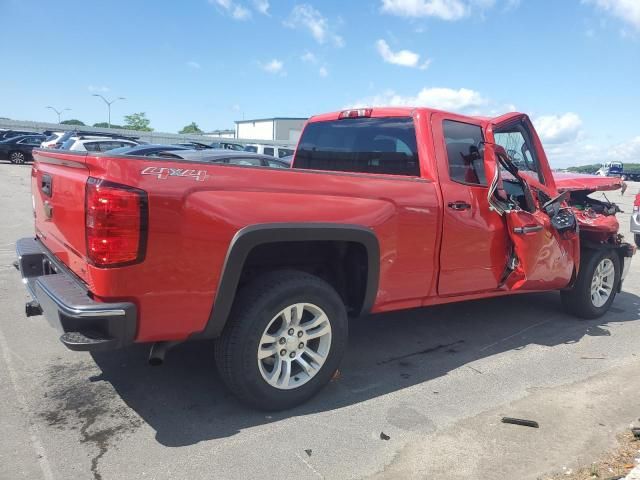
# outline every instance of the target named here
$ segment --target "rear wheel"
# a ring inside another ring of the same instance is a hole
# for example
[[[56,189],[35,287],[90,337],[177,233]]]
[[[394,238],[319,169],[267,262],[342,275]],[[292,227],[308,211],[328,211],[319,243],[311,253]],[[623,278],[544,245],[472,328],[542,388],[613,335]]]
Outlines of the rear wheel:
[[[564,308],[570,313],[579,317],[589,319],[598,318],[607,312],[616,295],[621,275],[619,256],[612,250],[583,250],[579,274],[572,289],[561,292],[561,297]]]
[[[215,345],[216,363],[222,378],[231,391],[247,404],[263,410],[280,410],[290,408],[305,401],[317,393],[329,380],[338,367],[347,345],[347,314],[341,298],[331,286],[318,277],[299,271],[278,271],[263,276],[250,283],[238,294],[229,320],[221,337]]]
[[[11,163],[18,164],[23,164],[26,162],[26,158],[24,154],[23,153],[18,151],[15,151],[10,153],[9,159]]]

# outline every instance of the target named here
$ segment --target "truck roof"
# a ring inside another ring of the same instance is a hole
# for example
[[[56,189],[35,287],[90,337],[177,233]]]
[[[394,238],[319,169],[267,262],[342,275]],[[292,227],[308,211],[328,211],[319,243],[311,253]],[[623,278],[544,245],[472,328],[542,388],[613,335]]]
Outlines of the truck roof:
[[[512,115],[518,115],[514,111],[497,117],[477,116],[461,114],[428,107],[363,107],[354,107],[342,110],[316,115],[309,118],[308,122],[315,122],[339,120],[340,114],[348,110],[371,109],[371,117],[408,117],[412,116],[416,113],[420,113],[428,115],[432,113],[442,113],[453,114],[457,116],[474,120],[489,121]]]

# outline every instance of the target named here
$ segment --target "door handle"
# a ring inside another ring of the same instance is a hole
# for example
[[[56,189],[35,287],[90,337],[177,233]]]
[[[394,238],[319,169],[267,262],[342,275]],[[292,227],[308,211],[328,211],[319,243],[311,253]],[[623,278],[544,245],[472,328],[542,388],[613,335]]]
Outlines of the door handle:
[[[542,230],[544,226],[538,225],[526,225],[528,226],[520,227],[514,227],[513,232],[516,234],[525,234],[534,233]]]
[[[448,204],[448,208],[449,208],[456,211],[460,211],[467,210],[471,208],[471,205],[463,201],[457,201],[455,202],[449,202]]]

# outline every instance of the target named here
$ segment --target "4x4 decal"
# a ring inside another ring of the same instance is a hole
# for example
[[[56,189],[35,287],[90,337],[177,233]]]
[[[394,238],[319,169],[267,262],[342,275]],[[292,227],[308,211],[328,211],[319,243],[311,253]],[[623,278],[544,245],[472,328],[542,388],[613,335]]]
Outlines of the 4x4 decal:
[[[198,181],[204,181],[207,176],[206,170],[184,169],[179,168],[157,167],[145,167],[141,172],[142,175],[151,175],[156,177],[161,180],[166,180],[169,176],[184,177],[192,177]]]

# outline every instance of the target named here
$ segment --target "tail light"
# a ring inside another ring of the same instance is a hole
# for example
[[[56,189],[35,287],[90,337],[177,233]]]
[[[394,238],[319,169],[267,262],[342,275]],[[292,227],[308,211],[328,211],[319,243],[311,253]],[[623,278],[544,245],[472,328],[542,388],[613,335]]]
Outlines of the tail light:
[[[129,265],[143,260],[146,248],[148,212],[147,194],[142,190],[127,186],[100,180],[93,178],[89,178],[86,185],[85,221],[86,234],[87,255],[91,263],[98,267],[113,267]]]
[[[346,110],[342,111],[339,115],[339,119],[358,118],[371,117],[372,112],[372,108],[363,108],[359,109],[354,109]]]

